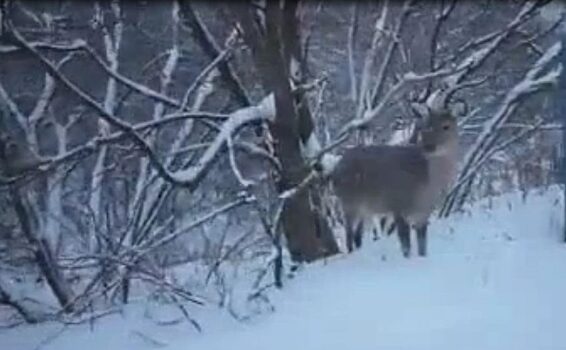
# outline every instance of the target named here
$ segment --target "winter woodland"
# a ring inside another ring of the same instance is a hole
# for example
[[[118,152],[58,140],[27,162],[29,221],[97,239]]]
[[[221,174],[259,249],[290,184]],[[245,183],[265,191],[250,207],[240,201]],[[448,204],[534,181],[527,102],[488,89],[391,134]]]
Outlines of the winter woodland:
[[[544,310],[566,309],[564,295],[566,284],[556,285],[549,268],[558,274],[566,261],[563,198],[564,174],[563,129],[566,113],[563,74],[566,6],[559,0],[492,1],[424,0],[327,2],[317,0],[212,2],[188,1],[50,1],[0,0],[0,344],[8,340],[9,349],[76,348],[80,334],[105,334],[121,322],[133,325],[123,340],[98,339],[93,348],[154,348],[195,343],[194,348],[227,348],[219,342],[226,332],[236,332],[234,348],[272,344],[314,349],[343,348],[444,348],[431,340],[443,337],[455,348],[467,337],[417,328],[449,303],[458,305],[452,316],[467,314],[466,300],[476,298],[474,279],[483,288],[494,280],[523,287],[526,298],[542,292],[541,305],[518,298],[481,304],[495,325],[513,312],[512,302],[531,306],[521,318],[549,321]],[[351,147],[377,144],[412,146],[421,135],[418,106],[429,106],[434,97],[448,92],[456,108],[459,137],[457,173],[429,218],[429,256],[403,259],[389,215],[364,222],[363,249],[347,254],[344,211],[328,177]],[[526,348],[559,348],[559,327],[533,332],[525,322],[501,332]],[[414,305],[406,288],[434,295],[433,302],[417,298],[412,312],[405,309],[406,327],[390,305]],[[480,318],[454,326],[447,320],[442,329],[476,330],[479,336],[490,330]],[[301,319],[288,310],[334,321],[301,331]],[[511,344],[482,335],[480,348],[504,349]],[[442,274],[462,299],[442,299]],[[239,334],[235,329],[251,324],[262,334],[254,345],[254,332]],[[399,328],[375,338],[372,324]],[[343,301],[352,310],[350,315],[328,311]],[[346,332],[340,339],[331,338],[329,328]],[[514,290],[499,286],[492,298]],[[285,334],[297,333],[297,339],[276,340]],[[360,305],[380,305],[373,314]],[[359,304],[340,299],[351,293]],[[551,323],[566,322],[565,312]],[[301,334],[310,340],[302,345]]]

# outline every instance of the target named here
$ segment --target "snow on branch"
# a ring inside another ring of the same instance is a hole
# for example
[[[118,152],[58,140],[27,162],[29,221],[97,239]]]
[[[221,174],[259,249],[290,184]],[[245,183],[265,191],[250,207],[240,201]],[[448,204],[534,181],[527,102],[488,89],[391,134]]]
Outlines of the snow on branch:
[[[545,120],[541,118],[538,119],[540,120],[533,125],[526,127],[522,130],[509,139],[485,153],[467,172],[466,175],[460,177],[457,182],[453,187],[450,193],[454,193],[462,186],[474,176],[475,176],[482,166],[490,160],[494,155],[503,150],[507,148],[511,145],[529,136],[534,132],[543,129]]]
[[[362,116],[354,119],[347,123],[342,129],[339,134],[340,135],[346,134],[354,130],[365,126],[380,114],[396,95],[400,93],[408,84],[420,82],[439,77],[442,77],[454,74],[457,70],[451,68],[447,68],[428,73],[420,74],[413,72],[406,72],[399,81],[392,87],[388,91],[381,100],[375,107],[365,110]],[[465,69],[465,67],[461,67],[460,69]]]
[[[236,111],[230,115],[221,127],[220,132],[195,165],[175,173],[170,172],[159,159],[150,146],[132,125],[119,119],[106,109],[98,102],[63,75],[60,70],[27,42],[15,28],[11,28],[11,32],[17,44],[39,61],[50,75],[91,108],[98,112],[98,116],[130,138],[134,143],[148,158],[160,177],[173,184],[191,189],[196,187],[220,152],[230,136],[236,132],[245,125],[263,120],[275,120],[275,103],[273,94],[268,95],[256,106],[247,107]],[[149,96],[156,97],[159,101],[179,106],[179,103],[148,88],[132,82],[117,74],[111,75],[118,80],[127,81],[129,85],[136,86],[140,91],[144,91]]]
[[[79,50],[83,48],[85,44],[83,40],[72,40],[74,41],[63,43],[54,43],[39,41],[29,42],[30,46],[37,49],[46,49],[54,51],[63,51],[61,52],[70,51],[74,51]],[[0,54],[9,53],[21,50],[21,47],[13,45],[0,45]]]
[[[389,45],[386,50],[386,53],[378,70],[375,86],[372,88],[370,100],[373,103],[380,95],[385,82],[386,73],[393,58],[393,56],[400,43],[399,39],[403,30],[405,22],[412,10],[415,0],[405,0],[402,12],[398,17],[394,30],[393,36],[389,43]]]
[[[215,209],[203,216],[181,227],[175,231],[153,241],[145,241],[145,244],[133,248],[133,249],[137,256],[142,256],[153,250],[158,248],[174,240],[197,227],[221,214],[240,206],[254,202],[256,199],[252,196],[242,193],[237,199]]]
[[[275,102],[274,95],[270,94],[263,99],[257,106],[245,107],[234,112],[222,126],[220,131],[213,142],[207,149],[196,164],[186,169],[180,170],[175,173],[176,178],[183,182],[198,182],[202,177],[228,141],[229,136],[230,137],[243,126],[254,122],[258,122],[262,120],[269,120],[273,121],[275,118]]]
[[[459,73],[451,76],[446,79],[447,86],[453,86],[457,85],[484,64],[483,63],[500,47],[511,34],[515,32],[518,27],[527,21],[540,6],[537,1],[526,1],[522,8],[518,13],[509,23],[506,27],[495,32],[487,35],[463,46],[463,48],[470,48],[480,44],[485,44],[483,47],[473,52],[458,65],[458,69]]]
[[[189,187],[193,184],[184,183],[176,178],[165,168],[149,145],[133,128],[130,124],[119,119],[110,112],[105,109],[102,105],[66,77],[61,72],[53,63],[48,60],[34,48],[30,46],[27,42],[16,29],[12,27],[11,32],[14,39],[24,50],[31,54],[47,71],[50,75],[91,108],[98,112],[98,116],[108,123],[126,134],[142,151],[148,157],[150,162],[158,172],[160,176],[170,182],[182,186]]]
[[[547,67],[558,55],[562,48],[561,43],[557,42],[544,53],[525,75],[524,79],[517,83],[507,94],[498,110],[486,125],[467,155],[464,162],[464,172],[478,156],[484,145],[488,144],[495,135],[496,131],[512,114],[520,104],[524,101],[524,97],[557,84],[560,75],[562,71],[562,65],[559,63],[553,68],[542,74]]]
[[[488,161],[496,148],[496,144],[501,128],[515,112],[521,104],[525,102],[528,96],[556,85],[562,71],[562,64],[558,63],[553,67],[549,67],[553,61],[557,58],[562,49],[561,43],[558,42],[549,48],[544,53],[529,70],[521,81],[508,91],[500,106],[494,115],[485,125],[474,143],[469,150],[466,155],[457,181],[457,185],[453,188],[440,213],[441,216],[447,216],[452,210],[458,197],[466,195],[461,193],[462,185],[473,181],[474,175],[483,163]],[[537,124],[537,130],[540,125]]]
[[[187,104],[176,100],[149,87],[139,83],[121,74],[110,66],[88,43],[81,39],[77,39],[69,44],[51,44],[39,42],[27,43],[27,47],[35,49],[44,48],[56,49],[62,51],[85,51],[106,73],[119,82],[138,93],[155,101],[163,103],[167,106],[185,110]],[[223,62],[229,55],[234,46],[229,46],[216,57],[214,61],[208,66],[205,69],[193,83],[190,93],[194,92],[194,89],[201,83],[203,78],[213,69]],[[0,53],[13,51],[19,48],[14,46],[0,46]],[[185,99],[189,98],[186,95]]]
[[[365,99],[369,90],[373,66],[378,53],[380,43],[384,33],[386,32],[385,23],[388,17],[390,5],[389,1],[385,1],[382,6],[381,12],[374,24],[374,31],[370,47],[367,52],[364,61],[360,84],[356,117],[361,116],[365,107]],[[352,79],[352,83],[355,79],[355,75]],[[351,38],[352,42],[355,38]],[[353,62],[349,65],[353,66]]]

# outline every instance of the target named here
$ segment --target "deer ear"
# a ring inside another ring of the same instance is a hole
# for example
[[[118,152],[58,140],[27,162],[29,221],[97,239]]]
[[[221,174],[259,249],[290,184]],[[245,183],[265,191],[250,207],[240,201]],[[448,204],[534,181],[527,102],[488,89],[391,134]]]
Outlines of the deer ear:
[[[412,102],[411,104],[411,108],[417,115],[420,119],[426,119],[430,113],[429,107],[424,104],[415,102]]]
[[[450,108],[450,114],[456,118],[459,118],[465,116],[468,112],[468,108],[467,104],[463,101],[462,100],[458,100],[453,103]]]

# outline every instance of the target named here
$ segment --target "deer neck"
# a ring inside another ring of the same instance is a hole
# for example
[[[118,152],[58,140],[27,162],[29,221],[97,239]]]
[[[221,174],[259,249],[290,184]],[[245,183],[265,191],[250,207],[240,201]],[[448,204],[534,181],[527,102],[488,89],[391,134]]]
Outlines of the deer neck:
[[[432,152],[424,152],[427,159],[429,173],[431,184],[434,189],[434,192],[442,193],[451,186],[457,174],[458,154],[458,148],[456,143],[447,145]]]

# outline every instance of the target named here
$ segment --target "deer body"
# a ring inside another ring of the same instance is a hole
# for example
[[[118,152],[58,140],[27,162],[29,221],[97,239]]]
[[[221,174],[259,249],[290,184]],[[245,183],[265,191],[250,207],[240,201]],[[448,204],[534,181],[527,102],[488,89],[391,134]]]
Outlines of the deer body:
[[[347,249],[352,252],[353,246],[359,247],[361,243],[364,218],[377,215],[391,215],[394,219],[403,253],[407,258],[410,254],[410,226],[416,227],[419,256],[426,256],[426,242],[428,218],[447,192],[457,174],[458,133],[455,118],[446,109],[430,109],[421,130],[419,142],[413,145],[375,145],[354,147],[346,151],[330,176],[336,192],[342,204],[346,225]]]

